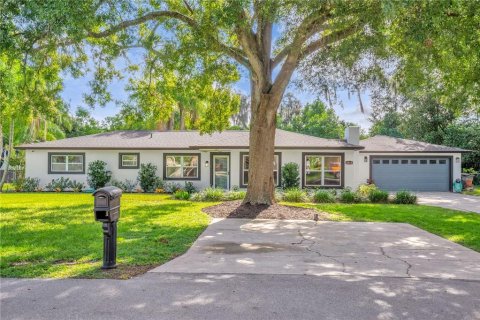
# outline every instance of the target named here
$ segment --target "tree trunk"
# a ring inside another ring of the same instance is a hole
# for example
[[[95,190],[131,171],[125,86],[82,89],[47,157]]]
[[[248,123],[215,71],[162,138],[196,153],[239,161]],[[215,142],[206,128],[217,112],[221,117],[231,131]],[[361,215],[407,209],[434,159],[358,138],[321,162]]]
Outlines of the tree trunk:
[[[255,95],[252,91],[252,116],[250,129],[249,146],[249,171],[247,193],[243,203],[248,203],[252,205],[265,204],[269,205],[275,203],[274,194],[275,187],[273,175],[274,151],[276,124],[276,113],[278,106],[278,97],[273,98],[270,94],[265,94]]]
[[[6,155],[4,163],[4,171],[2,177],[0,181],[0,192],[2,192],[6,177],[8,173],[9,165],[9,161],[11,156],[13,152],[13,145],[14,125],[14,120],[12,119],[10,123],[9,134],[9,143],[8,147],[9,149],[8,155]]]
[[[175,116],[173,112],[168,122],[167,129],[170,130],[174,130],[174,118]]]
[[[47,119],[44,119],[44,141],[47,141],[48,125],[48,123]]]
[[[183,106],[180,102],[179,107],[179,115],[180,119],[179,122],[180,130],[185,130],[185,111]]]

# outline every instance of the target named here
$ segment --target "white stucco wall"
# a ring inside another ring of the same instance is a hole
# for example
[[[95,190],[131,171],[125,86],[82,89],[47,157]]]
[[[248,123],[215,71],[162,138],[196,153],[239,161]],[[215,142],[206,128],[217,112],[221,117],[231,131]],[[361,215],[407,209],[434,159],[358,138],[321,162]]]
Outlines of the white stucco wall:
[[[201,179],[192,181],[194,185],[200,188],[204,188],[210,186],[211,152],[230,152],[230,186],[240,186],[240,153],[249,151],[245,149],[200,151],[194,150],[96,150],[26,150],[26,176],[39,178],[42,187],[52,180],[63,176],[87,184],[87,174],[48,174],[48,152],[62,152],[85,153],[85,172],[90,162],[97,160],[102,160],[107,163],[107,167],[112,173],[112,178],[123,181],[127,179],[136,181],[138,169],[119,169],[119,153],[129,152],[140,154],[140,163],[154,163],[157,167],[157,175],[163,179],[163,153],[201,153]],[[290,162],[294,162],[298,164],[302,173],[302,153],[344,153],[345,161],[353,161],[353,164],[349,165],[344,164],[345,168],[344,186],[354,187],[356,180],[356,160],[355,151],[349,150],[333,150],[329,151],[321,150],[293,150],[277,149],[276,152],[281,152],[281,161],[282,165]],[[184,181],[180,180],[174,180],[183,185]],[[209,166],[205,167],[205,161],[209,161]]]

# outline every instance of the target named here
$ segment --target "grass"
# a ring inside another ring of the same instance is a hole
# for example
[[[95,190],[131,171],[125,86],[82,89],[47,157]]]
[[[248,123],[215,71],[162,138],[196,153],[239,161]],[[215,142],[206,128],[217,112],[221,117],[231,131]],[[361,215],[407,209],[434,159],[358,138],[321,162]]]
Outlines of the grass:
[[[462,193],[467,195],[480,196],[480,186],[474,186],[474,189],[470,191],[463,191]]]
[[[473,213],[467,213],[443,208],[419,205],[372,204],[306,204],[300,205],[304,207],[313,207],[321,211],[331,213],[332,219],[338,221],[357,221],[380,222],[395,222],[408,223],[462,245],[480,252],[480,215]]]
[[[201,212],[201,208],[215,204],[173,200],[167,195],[135,194],[124,194],[122,198],[122,209],[118,229],[117,269],[102,271],[103,238],[101,224],[93,220],[93,197],[89,194],[49,193],[9,193],[0,195],[0,277],[38,277],[61,278],[70,277],[93,278],[128,278],[161,264],[185,252],[208,225],[209,219],[207,215]]]

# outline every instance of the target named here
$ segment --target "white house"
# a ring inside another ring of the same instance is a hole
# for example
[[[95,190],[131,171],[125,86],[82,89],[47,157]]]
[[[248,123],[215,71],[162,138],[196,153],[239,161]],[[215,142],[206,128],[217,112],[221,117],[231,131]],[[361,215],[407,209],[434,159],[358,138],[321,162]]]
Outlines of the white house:
[[[210,186],[229,189],[235,186],[246,187],[248,183],[248,151],[249,131],[230,131],[202,135],[196,131],[117,131],[59,140],[20,145],[16,148],[26,151],[26,177],[38,177],[42,186],[61,175],[84,183],[89,162],[102,160],[106,162],[115,180],[136,180],[140,163],[154,163],[158,169],[157,174],[165,181],[191,181],[199,188]],[[461,177],[461,154],[467,150],[403,139],[379,136],[359,141],[359,127],[348,127],[344,140],[319,138],[277,129],[275,141],[275,182],[281,184],[281,166],[292,161],[299,165],[302,187],[340,188],[349,187],[354,188],[370,179],[383,190],[440,191],[450,191],[454,180]]]

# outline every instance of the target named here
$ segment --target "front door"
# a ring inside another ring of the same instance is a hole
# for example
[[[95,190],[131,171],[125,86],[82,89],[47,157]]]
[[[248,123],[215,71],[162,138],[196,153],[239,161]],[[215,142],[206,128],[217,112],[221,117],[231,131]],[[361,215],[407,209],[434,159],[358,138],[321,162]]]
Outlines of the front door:
[[[230,173],[229,162],[230,158],[229,155],[225,155],[213,155],[213,163],[212,168],[213,172],[213,179],[212,184],[214,188],[229,189],[230,179]]]

